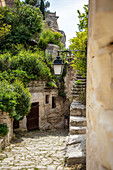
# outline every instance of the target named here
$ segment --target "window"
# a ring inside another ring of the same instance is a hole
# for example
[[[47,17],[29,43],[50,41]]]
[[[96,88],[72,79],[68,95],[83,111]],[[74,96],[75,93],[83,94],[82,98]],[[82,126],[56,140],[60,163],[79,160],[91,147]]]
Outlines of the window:
[[[56,101],[55,97],[52,97],[52,108],[56,108]]]
[[[48,104],[49,102],[49,95],[46,95],[45,98],[45,103]]]

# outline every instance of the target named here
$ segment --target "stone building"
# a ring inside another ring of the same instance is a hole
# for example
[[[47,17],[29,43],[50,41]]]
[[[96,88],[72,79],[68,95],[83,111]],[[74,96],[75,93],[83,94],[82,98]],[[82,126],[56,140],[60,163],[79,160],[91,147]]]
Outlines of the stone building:
[[[89,0],[89,22],[88,45],[88,54],[87,65],[88,69],[87,76],[87,149],[87,170],[113,170],[113,0]]]
[[[60,129],[64,128],[65,124],[65,116],[69,114],[69,100],[64,97],[59,96],[58,94],[58,90],[53,88],[54,89],[47,88],[44,81],[34,81],[29,83],[29,91],[31,92],[32,96],[32,106],[31,111],[27,118],[26,118],[19,122],[20,126],[19,128],[26,128],[29,130],[36,129],[34,128],[46,130],[49,129]],[[37,110],[36,112],[36,107],[34,106],[37,106]],[[27,125],[27,127],[24,126]],[[37,111],[37,116],[36,114]]]
[[[49,12],[47,13],[46,14],[45,19],[47,23],[48,26],[54,31],[56,31],[62,34],[63,36],[62,40],[61,41],[64,45],[65,47],[66,37],[66,36],[64,32],[65,31],[59,30],[58,23],[57,21],[59,17],[57,15],[56,17],[56,12]]]

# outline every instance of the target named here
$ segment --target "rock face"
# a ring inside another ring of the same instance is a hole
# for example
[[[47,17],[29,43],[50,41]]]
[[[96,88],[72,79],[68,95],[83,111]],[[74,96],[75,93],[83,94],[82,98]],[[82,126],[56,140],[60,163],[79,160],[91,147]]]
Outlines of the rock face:
[[[46,21],[48,26],[54,31],[61,33],[63,36],[62,40],[61,41],[64,45],[65,47],[66,37],[65,32],[61,30],[59,30],[58,23],[57,21],[59,17],[57,15],[56,17],[56,12],[47,12],[45,18]]]
[[[104,0],[90,0],[89,19],[89,24],[88,55],[88,62],[87,66],[88,70],[87,79],[87,150],[87,170],[104,170],[106,169],[113,170],[113,24],[112,20],[113,18],[113,0],[102,1]]]
[[[77,164],[85,164],[86,160],[86,119],[85,114],[86,110],[85,106],[79,103],[80,102],[73,101],[71,105],[70,112],[70,126],[68,139],[66,151],[66,162],[67,166],[71,166]]]

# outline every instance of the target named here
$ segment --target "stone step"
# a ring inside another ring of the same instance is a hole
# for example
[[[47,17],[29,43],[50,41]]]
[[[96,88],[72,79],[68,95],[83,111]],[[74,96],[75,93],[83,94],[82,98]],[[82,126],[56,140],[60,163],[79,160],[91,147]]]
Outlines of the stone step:
[[[86,79],[81,78],[79,79],[77,78],[75,81],[75,82],[79,80],[80,82],[86,82]]]
[[[79,95],[80,92],[78,91],[72,91],[71,94],[78,95]]]
[[[70,116],[70,126],[86,126],[86,117],[72,116]]]
[[[70,107],[70,116],[84,116],[85,118],[86,114],[86,106],[84,105],[73,101]]]
[[[68,141],[66,149],[66,154],[65,158],[67,166],[70,166],[78,164],[85,164],[86,162],[86,135],[71,135],[68,137]]]
[[[87,89],[84,87],[80,88],[82,87],[75,87],[77,88],[72,88],[72,91],[81,91]]]
[[[69,135],[67,141],[67,145],[71,145],[83,142],[87,141],[86,140],[86,134],[81,134],[79,135]]]
[[[88,77],[85,76],[84,78],[82,75],[78,75],[77,74],[76,79],[86,79]]]
[[[81,82],[76,82],[75,80],[74,85],[86,85],[86,82],[85,81]]]
[[[73,88],[86,88],[86,84],[84,85],[79,84],[75,84],[74,83]]]
[[[74,134],[72,135],[79,134],[86,134],[86,127],[78,127],[70,126],[69,134],[71,135]]]

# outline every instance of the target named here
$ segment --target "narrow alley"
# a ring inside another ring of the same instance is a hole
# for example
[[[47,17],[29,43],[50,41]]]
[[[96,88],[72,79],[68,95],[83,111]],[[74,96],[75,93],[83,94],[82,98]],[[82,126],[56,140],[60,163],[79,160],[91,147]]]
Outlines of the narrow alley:
[[[64,167],[65,157],[66,138],[68,133],[66,130],[48,131],[43,131],[33,130],[35,131],[25,132],[16,132],[15,138],[13,140],[10,145],[5,148],[0,154],[0,170],[4,169],[6,170],[10,170],[16,169],[14,170],[23,169],[31,169],[35,170],[38,169],[44,170],[42,169],[55,170],[61,170],[65,169],[68,170],[69,168]]]

